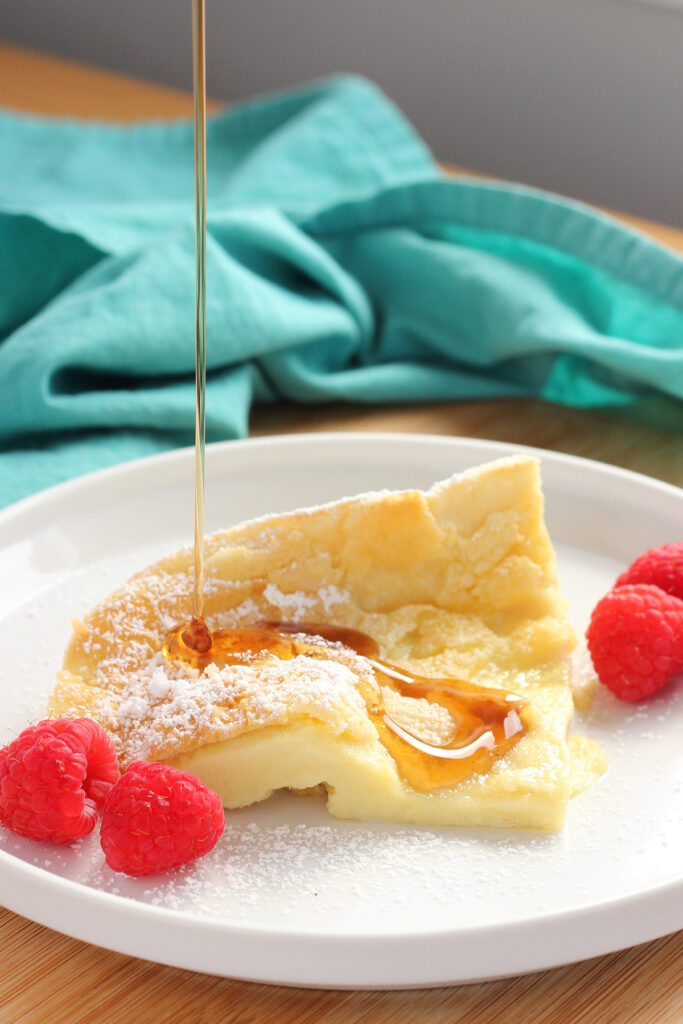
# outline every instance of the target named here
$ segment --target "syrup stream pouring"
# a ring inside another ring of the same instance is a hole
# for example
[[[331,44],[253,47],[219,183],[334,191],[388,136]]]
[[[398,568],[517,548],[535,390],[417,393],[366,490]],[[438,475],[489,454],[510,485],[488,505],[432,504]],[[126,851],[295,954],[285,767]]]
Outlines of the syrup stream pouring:
[[[206,86],[205,63],[205,0],[192,0],[193,54],[195,214],[195,249],[196,269],[195,292],[195,468],[194,491],[194,572],[193,619],[182,636],[188,646],[200,652],[208,650],[211,645],[211,636],[203,620],[204,586],[204,508],[205,486],[205,412],[206,390]]]

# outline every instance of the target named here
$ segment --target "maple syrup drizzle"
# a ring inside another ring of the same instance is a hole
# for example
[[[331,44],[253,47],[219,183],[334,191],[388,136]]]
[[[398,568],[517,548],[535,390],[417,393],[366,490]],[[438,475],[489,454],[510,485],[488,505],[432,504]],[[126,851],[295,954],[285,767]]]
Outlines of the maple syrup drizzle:
[[[261,623],[251,627],[210,631],[203,620],[204,575],[205,413],[206,391],[206,113],[204,0],[192,0],[193,50],[196,286],[195,291],[195,463],[194,486],[194,569],[193,614],[190,623],[176,627],[164,640],[163,654],[201,670],[212,663],[222,666],[270,656],[286,660],[302,655],[329,661],[329,650],[305,637],[316,637],[345,646],[368,659],[375,675],[371,685],[362,683],[359,688],[380,741],[394,759],[404,780],[415,789],[426,792],[453,785],[476,772],[483,773],[519,740],[525,729],[522,717],[525,702],[518,696],[452,679],[434,679],[414,675],[378,658],[379,647],[373,638],[362,632],[333,625],[314,623]],[[403,696],[438,704],[450,713],[455,730],[451,739],[439,746],[426,743],[397,723],[385,709],[382,691],[386,686]]]
[[[200,651],[193,633],[186,639],[191,627],[178,627],[167,636],[164,646],[166,657],[182,661],[200,670],[213,662],[220,667],[271,656],[286,660],[302,655],[329,661],[329,649],[308,639],[315,637],[341,644],[368,659],[373,669],[373,685],[361,684],[360,691],[381,743],[393,758],[403,779],[414,789],[427,792],[456,784],[474,773],[484,773],[521,738],[524,732],[524,700],[519,696],[457,680],[423,677],[409,672],[379,658],[379,647],[373,638],[359,631],[329,624],[266,622],[243,628],[216,630],[211,635],[202,621],[210,645]],[[448,741],[438,746],[427,743],[404,728],[388,714],[382,694],[386,686],[403,696],[438,704],[450,713],[455,732]]]

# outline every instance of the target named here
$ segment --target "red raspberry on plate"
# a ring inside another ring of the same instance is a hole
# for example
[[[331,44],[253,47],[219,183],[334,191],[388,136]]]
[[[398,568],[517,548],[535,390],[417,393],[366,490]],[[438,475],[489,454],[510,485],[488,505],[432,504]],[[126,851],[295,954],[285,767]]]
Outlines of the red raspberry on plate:
[[[635,560],[631,565],[616,581],[615,587],[626,585],[642,583],[655,585],[666,592],[683,600],[683,542],[678,542],[665,545],[659,548],[649,550]]]
[[[0,750],[0,824],[19,835],[40,842],[69,843],[90,833],[94,827],[105,796],[119,776],[115,747],[106,733],[95,721],[83,718],[47,720],[24,730],[16,740]]]
[[[592,614],[586,636],[594,667],[601,682],[620,698],[629,701],[638,701],[653,695],[683,667],[683,601],[666,593],[656,586],[645,584],[621,586],[612,590],[598,602]]]
[[[138,761],[132,763],[106,797],[101,828],[101,843],[107,864],[114,870],[133,876],[145,876],[180,866],[206,854],[214,847],[226,825],[220,798],[193,775],[161,764]]]

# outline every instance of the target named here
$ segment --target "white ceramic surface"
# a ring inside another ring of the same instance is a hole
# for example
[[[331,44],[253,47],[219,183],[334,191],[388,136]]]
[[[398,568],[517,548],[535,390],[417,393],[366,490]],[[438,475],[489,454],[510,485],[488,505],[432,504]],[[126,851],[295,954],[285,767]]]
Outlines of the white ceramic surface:
[[[400,987],[440,985],[526,972],[601,954],[665,934],[683,926],[683,752],[681,742],[683,685],[676,683],[645,706],[631,707],[602,692],[589,717],[575,720],[576,730],[600,739],[609,758],[609,773],[571,806],[566,831],[554,837],[513,832],[428,829],[335,822],[316,799],[285,795],[229,816],[227,833],[212,855],[172,876],[138,881],[116,875],[104,866],[96,835],[70,849],[37,846],[0,830],[0,902],[14,911],[72,936],[132,955],[220,975],[287,984],[340,987]],[[192,538],[192,452],[185,450],[94,474],[33,497],[0,513],[0,745],[42,714],[69,631],[69,622],[146,563]],[[520,450],[496,443],[424,436],[331,434],[277,438],[212,446],[207,451],[207,531],[269,512],[310,505],[369,489],[423,486],[482,461]],[[625,564],[647,547],[682,538],[683,492],[647,478],[572,457],[537,451],[541,460],[548,522],[575,625],[583,631],[591,608]]]

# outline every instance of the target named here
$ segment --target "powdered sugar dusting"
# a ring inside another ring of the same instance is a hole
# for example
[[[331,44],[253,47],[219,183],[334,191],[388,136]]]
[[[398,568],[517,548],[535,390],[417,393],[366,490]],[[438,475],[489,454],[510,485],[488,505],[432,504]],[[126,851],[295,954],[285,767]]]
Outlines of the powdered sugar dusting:
[[[287,613],[295,619],[301,620],[317,603],[315,596],[299,592],[286,594],[270,582],[265,588],[263,594],[267,601]]]
[[[348,594],[333,585],[324,586],[314,594],[308,594],[304,592],[297,592],[285,593],[273,583],[268,583],[264,589],[263,596],[270,603],[295,621],[303,619],[307,613],[321,604],[326,614],[331,613],[335,605],[343,604],[348,602]]]
[[[231,738],[242,733],[293,720],[304,715],[328,723],[335,734],[348,729],[364,731],[366,718],[365,703],[358,689],[359,682],[372,680],[371,666],[365,659],[321,642],[326,656],[319,658],[301,654],[288,660],[262,656],[220,668],[212,663],[203,671],[169,661],[160,653],[155,654],[143,668],[130,676],[117,704],[113,706],[109,697],[96,701],[93,711],[118,744],[123,761],[158,756],[162,750],[167,757],[205,742]]]

